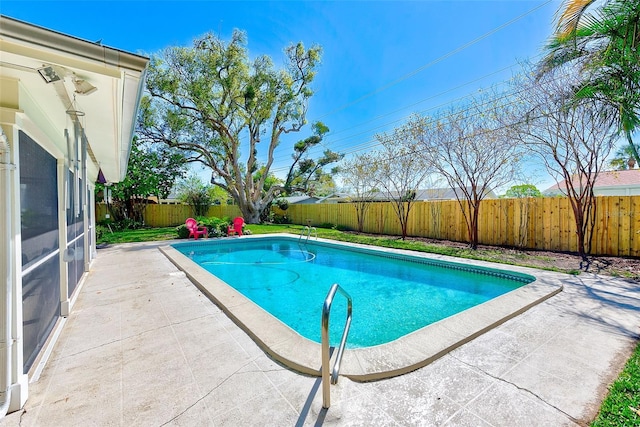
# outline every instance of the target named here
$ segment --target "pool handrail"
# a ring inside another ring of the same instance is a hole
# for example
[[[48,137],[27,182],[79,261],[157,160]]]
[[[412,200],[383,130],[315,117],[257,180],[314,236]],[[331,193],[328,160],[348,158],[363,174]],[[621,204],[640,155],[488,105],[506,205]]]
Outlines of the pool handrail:
[[[347,299],[347,316],[340,345],[339,346],[333,370],[331,374],[331,384],[337,384],[341,361],[349,331],[352,317],[352,297],[341,287],[336,283],[331,286],[323,305],[321,324],[322,366],[321,365],[322,374],[323,396],[323,408],[329,408],[330,404],[330,386],[329,382],[330,372],[329,320],[330,311],[336,291],[340,293]]]
[[[306,226],[301,230],[301,232],[299,238],[300,241],[304,235],[306,230],[306,241],[308,241],[311,234],[313,232],[317,241],[318,237],[318,236],[316,227]]]

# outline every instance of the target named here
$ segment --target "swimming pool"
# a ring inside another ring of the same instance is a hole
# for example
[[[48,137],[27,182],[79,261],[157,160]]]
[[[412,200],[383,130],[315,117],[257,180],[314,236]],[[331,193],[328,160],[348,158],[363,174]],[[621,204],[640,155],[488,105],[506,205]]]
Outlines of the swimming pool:
[[[390,255],[384,252],[340,247],[321,242],[272,237],[258,240],[228,240],[197,244],[178,244],[174,247],[211,273],[218,277],[304,337],[316,342],[321,342],[318,320],[321,316],[323,302],[331,285],[337,282],[353,299],[353,319],[346,348],[357,348],[385,344],[433,323],[520,287],[535,280],[532,276],[493,270],[482,269],[406,256]],[[330,327],[331,346],[339,344],[346,311],[346,300],[338,297],[333,306]]]
[[[181,244],[162,248],[163,252],[267,352],[287,365],[307,373],[317,374],[320,363],[320,316],[322,304],[330,285],[338,282],[354,299],[353,323],[349,339],[352,348],[345,353],[342,373],[355,379],[375,379],[399,374],[419,367],[559,291],[562,285],[546,283],[531,275],[531,270],[506,267],[510,270],[491,268],[476,261],[451,263],[450,258],[395,250],[379,250],[366,246],[332,242],[321,239],[300,244],[298,236],[256,236]],[[332,345],[339,339],[344,322],[338,317],[344,313],[341,298],[336,298],[331,317]],[[439,309],[432,308],[431,301],[445,302]],[[394,308],[388,308],[399,297],[400,303]],[[419,312],[417,317],[408,316],[414,312]]]

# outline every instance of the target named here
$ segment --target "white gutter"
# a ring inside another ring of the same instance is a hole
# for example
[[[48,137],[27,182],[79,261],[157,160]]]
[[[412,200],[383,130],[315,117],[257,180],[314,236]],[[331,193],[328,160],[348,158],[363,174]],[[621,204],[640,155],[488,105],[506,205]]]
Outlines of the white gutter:
[[[9,247],[0,255],[0,277],[4,278],[0,286],[0,418],[4,417],[8,410],[11,399],[11,360],[12,346],[11,329],[12,285],[10,267],[12,262],[10,237],[11,223],[11,196],[10,175],[15,166],[10,163],[10,151],[7,137],[0,127],[0,241],[9,243]]]

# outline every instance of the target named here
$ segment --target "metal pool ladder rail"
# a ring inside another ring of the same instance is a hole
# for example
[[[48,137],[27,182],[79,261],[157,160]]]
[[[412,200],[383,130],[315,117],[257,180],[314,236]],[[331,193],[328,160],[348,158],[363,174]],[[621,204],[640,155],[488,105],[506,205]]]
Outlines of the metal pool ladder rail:
[[[311,234],[313,232],[317,241],[318,237],[318,236],[316,227],[306,226],[301,231],[299,238],[300,241],[305,234],[306,234],[306,240],[308,241]]]
[[[337,292],[341,293],[347,300],[347,316],[340,345],[337,353],[333,371],[331,374],[331,384],[337,384],[340,366],[343,353],[350,327],[352,316],[352,299],[348,293],[336,283],[331,286],[324,303],[322,312],[321,329],[322,353],[322,365],[321,369],[322,373],[323,399],[323,408],[329,408],[330,404],[330,383],[329,385],[330,370],[329,366],[330,362],[329,329],[329,316],[334,297]]]

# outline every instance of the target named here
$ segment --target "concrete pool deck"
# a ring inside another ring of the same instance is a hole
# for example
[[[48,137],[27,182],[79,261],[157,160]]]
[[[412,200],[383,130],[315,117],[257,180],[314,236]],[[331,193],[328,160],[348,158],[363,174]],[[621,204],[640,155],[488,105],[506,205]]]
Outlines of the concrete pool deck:
[[[40,376],[29,384],[29,398],[23,410],[0,419],[0,426],[68,426],[72,425],[157,426],[264,426],[324,425],[459,426],[566,426],[583,425],[594,417],[607,390],[635,346],[640,328],[640,283],[589,274],[574,276],[551,273],[563,284],[563,291],[448,353],[421,369],[389,379],[363,383],[341,377],[338,385],[332,387],[331,409],[322,411],[320,379],[294,372],[273,361],[157,249],[168,242],[117,245],[100,250],[84,283],[76,303]]]

